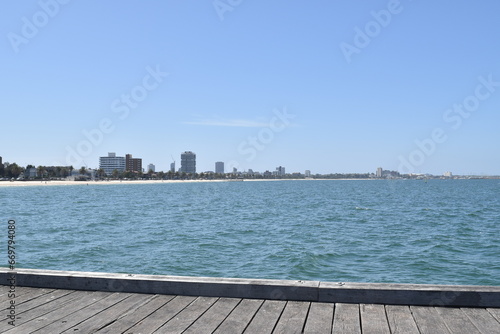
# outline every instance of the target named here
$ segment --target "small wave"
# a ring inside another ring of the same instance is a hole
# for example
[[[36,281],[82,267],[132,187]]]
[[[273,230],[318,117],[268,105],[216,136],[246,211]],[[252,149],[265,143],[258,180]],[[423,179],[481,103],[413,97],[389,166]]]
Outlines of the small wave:
[[[355,210],[361,210],[370,211],[374,209],[362,207],[355,207]]]

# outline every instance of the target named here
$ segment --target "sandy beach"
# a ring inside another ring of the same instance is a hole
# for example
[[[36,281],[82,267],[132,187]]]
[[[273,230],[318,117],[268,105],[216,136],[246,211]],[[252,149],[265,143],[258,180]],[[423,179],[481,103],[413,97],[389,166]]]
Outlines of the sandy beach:
[[[143,184],[149,184],[172,183],[178,183],[211,182],[229,182],[229,180],[121,180],[99,181],[76,181],[66,180],[58,181],[60,180],[52,181],[36,181],[0,181],[0,187],[12,187],[47,186],[63,186],[86,185],[110,185]]]
[[[15,187],[38,186],[63,186],[86,185],[113,185],[146,184],[175,183],[196,183],[219,182],[266,182],[289,181],[330,181],[353,180],[357,181],[366,180],[375,180],[373,179],[313,179],[310,178],[306,179],[246,179],[242,180],[240,179],[222,180],[218,179],[214,180],[120,180],[98,181],[77,181],[65,180],[39,181],[41,180],[33,181],[0,181],[0,187]]]

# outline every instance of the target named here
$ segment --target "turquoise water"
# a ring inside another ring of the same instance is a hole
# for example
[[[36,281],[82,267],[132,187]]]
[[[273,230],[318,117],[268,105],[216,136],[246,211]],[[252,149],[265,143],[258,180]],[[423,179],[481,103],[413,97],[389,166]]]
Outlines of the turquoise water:
[[[4,236],[0,240],[3,250],[7,239],[7,219],[16,219],[17,267],[25,268],[200,276],[316,280],[330,281],[492,285],[500,285],[500,180],[431,180],[427,182],[406,180],[336,181],[303,181],[148,184],[33,187],[0,187],[0,220],[4,222]]]

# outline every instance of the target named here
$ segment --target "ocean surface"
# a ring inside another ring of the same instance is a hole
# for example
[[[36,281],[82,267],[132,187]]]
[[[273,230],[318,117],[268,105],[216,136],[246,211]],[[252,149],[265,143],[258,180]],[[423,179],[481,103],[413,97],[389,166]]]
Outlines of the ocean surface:
[[[0,232],[0,247],[6,252],[8,218],[16,221],[17,268],[23,268],[196,276],[316,280],[335,282],[380,282],[442,284],[500,285],[500,180],[431,180],[427,182],[414,180],[313,181],[171,183],[119,185],[0,187],[0,219],[4,232]],[[7,267],[7,253],[4,259],[0,266]]]

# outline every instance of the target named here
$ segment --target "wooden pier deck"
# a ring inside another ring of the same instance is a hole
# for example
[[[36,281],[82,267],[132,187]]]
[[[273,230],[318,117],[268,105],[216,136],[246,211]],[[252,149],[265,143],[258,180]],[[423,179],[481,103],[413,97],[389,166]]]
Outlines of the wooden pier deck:
[[[361,290],[358,286],[350,292],[353,298],[367,298],[376,299],[374,303],[360,302],[325,302],[310,300],[294,285],[294,281],[272,281],[268,284],[261,280],[233,280],[238,290],[227,290],[227,284],[232,279],[217,279],[226,283],[213,283],[214,279],[200,278],[184,278],[165,276],[157,279],[150,276],[131,279],[118,279],[122,274],[101,274],[26,270],[15,275],[19,285],[14,287],[15,299],[9,297],[10,286],[0,284],[0,333],[155,333],[287,333],[388,333],[430,333],[434,334],[445,333],[500,333],[499,287],[477,287],[477,291],[470,291],[472,287],[456,287],[451,294],[449,287],[443,287],[441,302],[445,304],[453,304],[457,299],[462,306],[443,306],[438,302],[431,306],[421,305],[423,299],[417,295],[424,291],[423,295],[433,297],[437,286],[392,290],[384,285],[371,289]],[[286,294],[271,294],[269,298],[251,298],[271,287],[276,291],[277,285],[282,292],[288,285],[296,294],[288,294],[289,298],[283,298]],[[196,292],[214,292],[214,296],[185,293],[172,294],[167,291],[187,289]],[[8,323],[9,308],[13,299],[15,303],[15,327]],[[378,302],[380,296],[396,301],[398,305]],[[162,289],[161,293],[144,293],[144,289]],[[9,272],[0,270],[0,280],[9,277]],[[241,289],[243,284],[251,284],[253,289]],[[410,298],[408,304],[404,305],[401,296]],[[229,296],[231,294],[240,294],[248,297]],[[306,286],[313,283],[297,281]],[[341,294],[332,298],[346,298]],[[203,284],[207,284],[208,291],[203,289]],[[374,289],[379,292],[370,295]]]
[[[16,326],[9,325],[4,315],[0,326],[0,333],[166,333],[254,333],[258,334],[273,333],[406,333],[462,333],[466,334],[479,333],[489,334],[500,333],[500,308],[459,308],[366,304],[328,303],[251,299],[184,296],[72,290],[16,287]],[[0,286],[1,308],[5,312],[9,304],[6,294],[9,288],[5,286]]]

